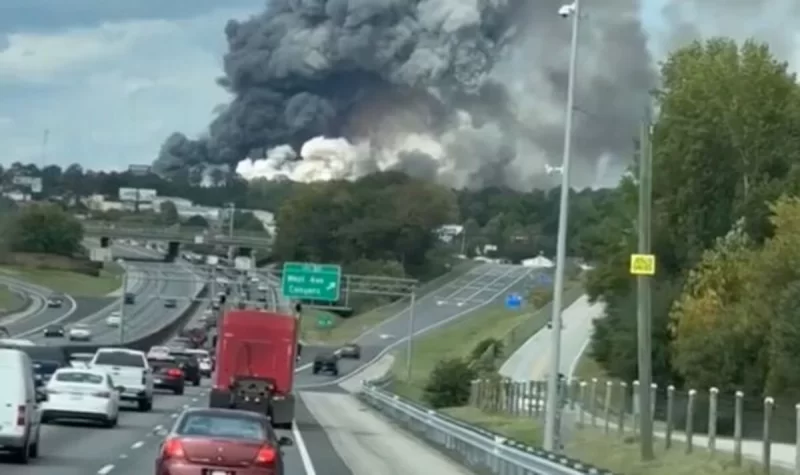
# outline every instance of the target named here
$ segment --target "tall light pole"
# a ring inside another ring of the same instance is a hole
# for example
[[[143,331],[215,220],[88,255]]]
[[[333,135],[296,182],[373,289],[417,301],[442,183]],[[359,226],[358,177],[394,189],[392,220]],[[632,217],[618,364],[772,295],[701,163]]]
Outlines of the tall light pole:
[[[557,240],[556,264],[552,310],[552,316],[550,372],[548,377],[544,445],[545,450],[552,451],[559,449],[557,442],[557,414],[560,409],[559,393],[560,377],[561,336],[562,322],[561,320],[565,267],[570,183],[570,166],[575,85],[578,45],[578,35],[580,23],[580,0],[575,0],[572,4],[562,6],[558,12],[561,17],[572,17],[572,28],[568,79],[564,143],[561,176],[562,175]]]

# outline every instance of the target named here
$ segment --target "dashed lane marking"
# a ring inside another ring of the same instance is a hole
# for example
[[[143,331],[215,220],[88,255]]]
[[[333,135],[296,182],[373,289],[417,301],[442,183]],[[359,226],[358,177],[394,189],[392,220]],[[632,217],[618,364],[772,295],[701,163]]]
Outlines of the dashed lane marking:
[[[97,473],[99,475],[106,475],[110,473],[115,467],[113,464],[108,464],[101,468]]]
[[[131,448],[132,449],[134,450],[139,448],[143,446],[144,444],[144,442],[142,441],[138,441],[132,445]]]

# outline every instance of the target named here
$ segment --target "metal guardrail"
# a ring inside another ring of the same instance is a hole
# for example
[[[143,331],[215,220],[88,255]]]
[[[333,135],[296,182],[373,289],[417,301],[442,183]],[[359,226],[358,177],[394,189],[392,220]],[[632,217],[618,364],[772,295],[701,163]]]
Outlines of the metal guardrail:
[[[614,475],[613,472],[594,467],[562,455],[531,447],[497,433],[483,429],[430,409],[394,394],[383,388],[389,380],[365,381],[358,397],[368,405],[404,428],[432,443],[452,458],[480,474],[515,475]]]
[[[203,244],[260,248],[270,248],[272,244],[272,239],[262,233],[250,233],[242,231],[236,231],[233,236],[222,233],[209,232],[207,228],[185,227],[171,227],[163,228],[125,225],[125,223],[113,223],[85,221],[82,223],[86,236],[101,237],[172,241],[193,244]]]

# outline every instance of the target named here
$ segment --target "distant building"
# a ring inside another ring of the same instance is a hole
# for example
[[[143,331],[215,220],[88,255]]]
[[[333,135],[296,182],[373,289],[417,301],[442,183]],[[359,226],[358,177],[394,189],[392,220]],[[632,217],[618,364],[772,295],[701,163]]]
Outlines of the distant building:
[[[535,268],[553,268],[555,263],[542,255],[539,256],[522,260],[521,264],[526,267]]]
[[[458,236],[464,231],[464,226],[460,225],[452,224],[448,224],[440,227],[435,231],[437,235],[440,240],[446,243],[451,243]]]

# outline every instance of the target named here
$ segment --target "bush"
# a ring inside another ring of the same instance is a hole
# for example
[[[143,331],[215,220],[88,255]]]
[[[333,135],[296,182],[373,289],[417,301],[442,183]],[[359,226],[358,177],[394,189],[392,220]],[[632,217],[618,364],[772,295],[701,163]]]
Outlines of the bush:
[[[488,373],[497,372],[496,363],[498,359],[502,357],[504,346],[504,342],[496,338],[487,338],[480,341],[473,349],[470,354],[470,365],[478,376],[482,377]]]
[[[467,405],[469,399],[471,382],[476,377],[476,373],[469,362],[463,359],[456,358],[454,359],[447,359],[439,361],[431,372],[423,391],[423,399],[433,408],[455,407]]]
[[[470,355],[470,359],[473,361],[477,361],[483,358],[486,353],[491,349],[491,355],[492,359],[498,358],[503,355],[504,343],[499,339],[490,337],[480,341],[473,349]]]
[[[551,301],[553,297],[553,293],[551,288],[541,287],[537,287],[531,292],[529,300],[532,308],[537,310]]]

